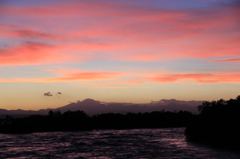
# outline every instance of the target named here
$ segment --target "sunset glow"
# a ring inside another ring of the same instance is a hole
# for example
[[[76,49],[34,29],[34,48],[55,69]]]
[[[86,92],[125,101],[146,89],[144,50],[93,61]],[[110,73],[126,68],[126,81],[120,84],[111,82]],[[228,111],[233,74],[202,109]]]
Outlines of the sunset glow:
[[[21,0],[2,0],[0,4],[0,84],[1,88],[0,93],[1,97],[0,108],[7,109],[29,109],[33,110],[59,107],[75,101],[87,98],[108,102],[123,102],[146,103],[163,99],[196,100],[213,100],[221,98],[233,98],[240,94],[240,4],[238,0],[184,0],[180,2],[176,0],[169,1],[165,0],[83,0],[79,1],[73,0],[43,0],[39,1]],[[44,92],[53,92],[53,97],[43,97]],[[55,96],[56,92],[62,92],[61,96]]]

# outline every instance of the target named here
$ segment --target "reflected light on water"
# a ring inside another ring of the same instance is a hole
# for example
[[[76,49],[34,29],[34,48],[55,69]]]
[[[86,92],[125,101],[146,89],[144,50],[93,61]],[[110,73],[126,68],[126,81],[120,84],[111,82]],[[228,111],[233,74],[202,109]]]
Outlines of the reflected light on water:
[[[0,158],[32,158],[36,157],[49,158],[113,158],[188,158],[201,158],[222,159],[220,158],[236,159],[240,159],[240,154],[232,152],[215,149],[198,144],[189,143],[185,140],[184,133],[184,128],[166,128],[162,129],[143,129],[121,130],[100,130],[76,132],[60,132],[38,133],[15,135],[0,135]]]

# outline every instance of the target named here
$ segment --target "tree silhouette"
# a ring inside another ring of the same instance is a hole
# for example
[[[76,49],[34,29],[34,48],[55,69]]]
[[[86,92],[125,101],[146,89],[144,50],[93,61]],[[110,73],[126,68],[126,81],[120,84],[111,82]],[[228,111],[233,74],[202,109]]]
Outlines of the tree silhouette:
[[[176,112],[160,111],[156,111],[149,113],[129,113],[125,114],[115,113],[108,113],[95,115],[91,117],[84,112],[79,110],[77,111],[67,111],[63,113],[59,111],[54,111],[50,110],[47,116],[37,115],[33,115],[28,117],[15,119],[11,118],[11,122],[9,122],[10,116],[4,120],[6,124],[0,125],[0,133],[27,133],[32,132],[55,131],[78,131],[82,130],[105,129],[119,129],[142,128],[149,128],[172,127],[185,127],[188,123],[194,116],[191,112],[183,111]]]
[[[237,96],[236,99],[231,99],[226,101],[222,99],[215,101],[210,102],[206,101],[202,103],[203,104],[197,107],[200,112],[199,116],[192,121],[190,125],[186,127],[185,135],[188,140],[208,143],[217,146],[228,147],[238,149],[240,149],[239,143],[240,141],[240,126],[239,128],[240,116],[239,114],[240,110],[240,96]]]

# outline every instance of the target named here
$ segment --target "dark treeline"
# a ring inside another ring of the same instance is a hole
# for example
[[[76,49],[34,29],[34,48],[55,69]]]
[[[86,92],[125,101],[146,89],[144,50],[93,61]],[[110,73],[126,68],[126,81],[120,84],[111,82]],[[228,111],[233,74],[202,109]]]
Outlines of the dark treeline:
[[[200,113],[190,124],[190,125],[186,127],[185,135],[188,140],[193,141],[201,142],[221,147],[228,148],[240,149],[240,121],[240,95],[235,99],[231,99],[226,101],[222,99],[215,101],[210,102],[204,101],[198,108]]]
[[[48,115],[33,115],[28,117],[22,118],[13,118],[10,116],[6,116],[6,118],[0,121],[0,133],[25,133],[38,132],[61,131],[79,131],[84,130],[107,129],[120,129],[143,128],[151,128],[174,127],[185,127],[191,119],[195,116],[190,112],[185,111],[173,112],[169,112],[164,110],[162,111],[157,111],[149,113],[126,113],[128,114],[110,113],[100,114],[92,116],[87,115],[84,111],[69,111],[62,113],[59,111],[49,111]]]

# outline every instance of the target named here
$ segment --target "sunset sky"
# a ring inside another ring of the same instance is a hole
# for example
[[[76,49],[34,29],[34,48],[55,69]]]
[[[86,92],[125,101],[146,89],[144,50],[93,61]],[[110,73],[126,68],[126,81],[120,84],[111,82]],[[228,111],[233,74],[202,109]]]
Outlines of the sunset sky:
[[[0,108],[7,109],[18,109],[33,110],[59,107],[75,101],[87,98],[108,102],[122,102],[147,103],[164,99],[193,100],[216,100],[222,98],[227,99],[234,98],[240,94],[240,0],[234,0],[97,0],[0,0]],[[43,95],[49,91],[52,96]]]

